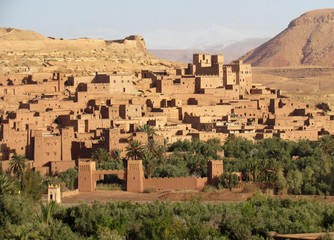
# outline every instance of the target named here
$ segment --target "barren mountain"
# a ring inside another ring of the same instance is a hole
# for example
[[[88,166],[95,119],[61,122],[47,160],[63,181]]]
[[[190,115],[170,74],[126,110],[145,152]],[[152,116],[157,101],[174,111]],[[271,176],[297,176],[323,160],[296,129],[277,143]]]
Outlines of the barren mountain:
[[[290,22],[287,28],[269,41],[256,48],[241,58],[247,62],[253,64],[253,66],[266,66],[271,67],[294,66],[307,65],[330,66],[334,67],[334,9],[321,9],[308,12],[302,15],[298,18]]]
[[[249,38],[239,41],[235,42],[231,44],[225,45],[227,44],[219,44],[207,46],[201,48],[187,49],[180,49],[176,50],[170,49],[149,49],[149,52],[160,58],[172,61],[187,63],[192,62],[192,57],[193,53],[199,52],[203,52],[211,54],[224,54],[225,62],[228,63],[238,58],[252,49],[260,45],[269,39],[267,38]]]
[[[67,40],[61,38],[59,39],[44,36],[36,32],[11,28],[0,28],[0,74],[43,72],[61,71],[81,75],[91,74],[97,71],[138,71],[142,69],[163,70],[175,66],[175,64],[158,58],[147,52],[145,43],[143,38],[139,36],[131,36],[121,40],[109,40],[84,38]]]

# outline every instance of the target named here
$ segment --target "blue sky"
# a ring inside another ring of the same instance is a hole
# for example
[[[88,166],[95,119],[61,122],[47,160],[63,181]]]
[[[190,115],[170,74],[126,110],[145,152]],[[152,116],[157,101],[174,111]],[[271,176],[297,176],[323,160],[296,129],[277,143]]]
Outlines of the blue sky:
[[[272,37],[284,29],[292,19],[296,18],[306,11],[322,8],[334,8],[334,0],[206,0],[121,0],[115,1],[109,0],[0,0],[0,26],[33,30],[49,36],[69,38],[86,37],[113,39],[123,38],[134,34],[144,36],[148,48],[164,48],[177,49],[231,42],[251,37]]]

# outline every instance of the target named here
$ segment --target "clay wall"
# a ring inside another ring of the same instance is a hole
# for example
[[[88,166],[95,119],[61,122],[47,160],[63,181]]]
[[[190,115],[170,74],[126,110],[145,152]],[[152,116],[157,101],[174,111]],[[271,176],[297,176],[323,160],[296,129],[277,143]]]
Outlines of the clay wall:
[[[54,124],[55,119],[59,116],[64,115],[69,115],[71,111],[70,109],[68,110],[60,110],[48,111],[40,112],[39,114],[41,119],[42,127],[46,127],[45,128]]]
[[[238,116],[241,117],[252,118],[256,118],[261,117],[261,115],[260,111],[256,108],[236,108],[232,111]]]
[[[132,140],[136,140],[142,143],[143,144],[147,144],[148,140],[148,136],[146,132],[134,132],[132,138]]]
[[[1,140],[1,148],[2,160],[7,160],[10,158],[10,154],[13,153],[22,154],[26,155],[27,153],[28,142],[27,141],[27,131],[16,131],[12,129],[9,129],[9,131],[5,131],[4,134],[5,137]]]
[[[86,126],[85,132],[90,132],[99,128],[110,128],[111,126],[111,120],[107,119],[87,119],[89,120],[85,120]]]
[[[269,109],[270,101],[268,100],[261,99],[263,100],[256,100],[256,101],[258,104],[257,108],[261,110],[259,111],[262,113],[269,113]]]
[[[29,110],[32,111],[45,111],[48,109],[53,109],[51,110],[58,109],[64,109],[64,106],[59,99],[41,99],[39,100],[33,101],[29,103]]]
[[[84,85],[82,85],[81,91],[85,91],[89,93],[107,94],[110,93],[110,84],[108,83],[88,83]]]
[[[193,57],[193,65],[189,65],[187,70],[185,71],[188,73],[198,75],[217,75],[222,76],[223,74],[223,65],[224,59],[223,55],[219,55],[201,54],[194,54]]]
[[[74,130],[72,127],[68,127],[66,128],[62,128],[61,131],[61,160],[64,161],[68,161],[72,160],[72,154],[71,156],[72,146],[72,142],[74,139]]]
[[[110,106],[102,106],[101,109],[101,116],[103,119],[107,119],[112,120],[116,119],[120,117],[119,108],[120,108],[119,105],[114,105]]]
[[[308,119],[308,117],[298,116],[292,116],[288,117],[276,117],[273,124],[275,129],[284,129],[287,125],[289,130],[291,127],[292,129],[296,129],[296,130],[303,127]]]
[[[181,110],[182,114],[182,118],[186,117],[185,116],[185,115],[202,116],[214,116],[218,117],[218,116],[222,117],[223,116],[230,115],[233,107],[230,105],[224,105],[204,106],[193,106],[187,105],[189,106],[182,106]]]
[[[334,134],[334,122],[332,119],[331,121],[327,121],[323,123],[323,128],[324,130],[329,132],[330,134]]]
[[[188,94],[195,93],[195,79],[194,77],[190,77],[186,78],[187,77],[181,77],[183,78],[175,79],[157,80],[156,85],[156,92],[166,94],[171,93],[177,93]]]
[[[50,162],[55,161],[60,161],[61,159],[61,138],[60,136],[56,136],[46,132],[44,132],[41,130],[35,130],[34,137],[34,167],[41,167]]]
[[[124,104],[120,105],[119,112],[121,118],[125,119],[142,117],[143,106],[141,105],[129,105],[131,104],[123,105]]]
[[[208,89],[204,89],[203,91],[203,95],[212,95],[216,97],[219,97],[225,100],[234,99],[239,99],[239,88],[238,88],[234,85],[229,85],[233,88],[231,89],[222,88]]]
[[[88,160],[79,160],[78,167],[78,188],[80,192],[90,192],[95,191],[96,187],[96,181],[94,181],[94,173],[96,169],[96,163]]]
[[[76,164],[74,160],[69,160],[71,161],[51,161],[50,164],[50,174],[54,175],[55,174],[66,171],[68,169],[73,168],[77,165]]]
[[[195,138],[199,139],[201,141],[206,141],[213,138],[217,138],[223,143],[225,142],[228,136],[228,134],[226,133],[209,132],[199,132],[197,133],[192,133],[190,134]]]
[[[216,122],[222,119],[220,118],[222,117],[208,116],[199,116],[185,115],[184,119],[183,120],[184,123],[191,123],[192,128],[194,128],[200,131],[211,131],[210,127],[213,128]]]
[[[198,190],[203,189],[208,180],[207,178],[184,177],[177,177],[175,178],[153,178],[143,179],[143,190],[151,188],[159,190],[179,190],[196,189]]]
[[[3,125],[8,125],[8,127],[14,129],[18,131],[23,130],[25,130],[27,125],[30,124],[32,124],[42,126],[41,119],[38,115],[36,117],[36,113],[30,112],[25,109],[20,109],[15,112],[12,112],[8,114],[8,119],[2,121]]]
[[[99,94],[87,92],[82,92],[78,91],[80,92],[76,92],[75,99],[75,101],[82,104],[86,103],[87,104],[89,100],[95,99],[96,100],[105,100],[105,101],[109,100],[112,96],[113,95],[108,93],[103,94]]]
[[[252,88],[252,76],[251,65],[249,64],[243,64],[242,61],[240,61],[238,62],[239,66],[239,75],[238,82],[237,82],[240,86],[240,93],[243,94],[250,93],[250,89]]]
[[[238,84],[237,83],[237,76],[236,72],[234,72],[233,73],[232,68],[233,67],[229,66],[224,65],[223,68],[223,86],[232,85]]]
[[[200,67],[210,67],[211,65],[211,55],[209,54],[203,54],[195,53],[197,54],[193,54],[193,63],[194,65],[198,65]]]
[[[246,108],[244,109],[248,108],[257,109],[258,107],[258,101],[250,100],[240,100],[236,101],[229,101],[229,105],[230,104],[236,108]]]
[[[166,119],[174,120],[172,119],[178,120],[180,118],[179,113],[179,109],[177,108],[162,108],[162,113],[168,118]]]
[[[207,172],[208,178],[208,182],[211,184],[215,184],[218,180],[218,179],[223,173],[223,162],[220,160],[210,160],[212,161],[208,161],[208,174]]]
[[[127,191],[132,192],[143,192],[144,188],[144,182],[143,184],[144,178],[144,174],[141,160],[128,160],[127,171]]]
[[[102,180],[106,174],[116,174],[121,180],[126,178],[127,184],[127,191],[132,192],[142,192],[146,189],[150,188],[154,188],[158,190],[163,190],[172,189],[176,190],[189,189],[202,189],[207,183],[209,178],[211,182],[223,173],[223,164],[221,160],[208,161],[208,178],[183,177],[171,178],[151,178],[145,179],[141,160],[128,160],[126,171],[122,170],[100,170],[96,171],[96,166],[95,162],[87,160],[80,160],[78,166],[79,171],[78,182],[78,187],[80,192],[90,192],[95,191],[97,180]]]
[[[218,77],[219,76],[199,76],[201,77],[196,77],[196,92],[200,92],[200,90],[205,89],[211,88],[215,88],[222,87],[223,85],[223,79]]]
[[[54,93],[59,91],[59,88],[58,81],[48,81],[50,82],[45,82],[38,84],[32,84],[18,85],[0,86],[0,94],[5,96],[8,95],[31,95],[35,93]]]
[[[254,87],[250,89],[250,94],[255,95],[273,95],[272,89],[263,87],[260,88]]]
[[[318,136],[318,131],[316,130],[304,130],[300,131],[291,131],[279,132],[276,136],[282,139],[287,140],[296,141],[304,139],[307,140],[305,139],[312,141],[318,141],[319,137]]]
[[[118,128],[114,129],[106,129],[104,130],[105,138],[105,142],[107,149],[109,152],[116,149],[119,149],[120,137],[121,139],[120,129],[116,129]]]
[[[133,83],[133,77],[130,75],[119,75],[121,76],[115,75],[111,75],[109,76],[110,80],[110,88],[109,92],[112,93],[117,92],[128,93],[132,93],[136,92],[136,89],[134,84]]]

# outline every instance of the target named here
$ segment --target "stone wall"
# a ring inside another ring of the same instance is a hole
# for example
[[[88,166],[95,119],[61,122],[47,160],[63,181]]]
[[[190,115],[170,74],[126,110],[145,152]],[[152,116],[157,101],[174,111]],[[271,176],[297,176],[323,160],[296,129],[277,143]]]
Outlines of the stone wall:
[[[180,190],[193,189],[197,189],[199,190],[203,188],[207,182],[207,178],[184,177],[178,177],[180,178],[151,178],[145,179],[144,177],[143,184],[144,190],[146,189],[153,188],[157,190]]]

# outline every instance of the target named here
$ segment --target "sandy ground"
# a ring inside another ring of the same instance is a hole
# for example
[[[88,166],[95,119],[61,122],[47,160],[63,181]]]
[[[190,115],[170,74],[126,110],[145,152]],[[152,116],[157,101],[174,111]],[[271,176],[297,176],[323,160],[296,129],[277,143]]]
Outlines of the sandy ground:
[[[309,66],[307,67],[283,67],[279,68],[261,67],[253,67],[253,83],[263,84],[265,86],[282,90],[282,94],[290,97],[299,101],[309,102],[310,106],[314,106],[318,103],[324,102],[329,104],[332,110],[334,109],[334,68],[324,67]]]
[[[162,193],[135,193],[123,191],[95,191],[97,192],[80,193],[76,195],[70,197],[66,197],[62,199],[62,203],[65,204],[71,204],[84,202],[86,203],[90,203],[94,201],[108,202],[109,201],[121,201],[142,202],[146,202],[158,200]]]
[[[169,191],[149,193],[135,193],[123,191],[98,191],[90,193],[80,193],[71,197],[67,197],[62,199],[62,203],[66,205],[67,204],[69,205],[81,203],[90,203],[94,201],[99,201],[103,202],[112,201],[122,201],[141,202],[164,201],[189,201],[193,200],[208,201],[227,202],[242,201],[246,200],[255,193],[242,193],[240,189],[234,189],[231,191],[227,190],[223,190],[210,192],[205,192],[189,190],[185,191]]]
[[[257,192],[242,192],[242,188],[238,188],[231,191],[227,189],[207,192],[195,191],[191,190],[185,191],[169,191],[149,193],[135,193],[123,191],[98,191],[90,193],[80,193],[71,197],[67,197],[62,199],[62,204],[66,206],[70,206],[82,203],[91,203],[95,201],[105,202],[112,201],[126,201],[142,203],[158,201],[192,201],[197,200],[207,202],[238,202],[245,201],[255,194]],[[294,195],[269,195],[273,197],[284,199],[299,200],[303,199],[308,200],[327,203],[334,204],[334,196],[316,196]]]

